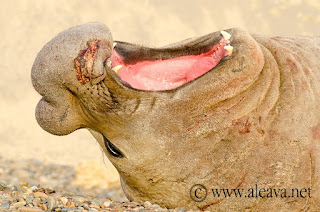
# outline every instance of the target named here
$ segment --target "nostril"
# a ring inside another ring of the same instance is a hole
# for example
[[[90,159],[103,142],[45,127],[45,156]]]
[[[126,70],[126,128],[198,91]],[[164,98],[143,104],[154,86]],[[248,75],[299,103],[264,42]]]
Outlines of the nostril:
[[[111,155],[115,157],[122,158],[124,157],[123,153],[113,144],[103,135],[104,141],[105,146],[108,151]]]

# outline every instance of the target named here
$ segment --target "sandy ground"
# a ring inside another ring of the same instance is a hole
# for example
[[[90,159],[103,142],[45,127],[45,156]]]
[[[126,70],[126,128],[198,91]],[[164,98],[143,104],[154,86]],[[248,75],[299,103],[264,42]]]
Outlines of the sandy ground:
[[[197,1],[185,0],[180,1],[164,0],[149,0],[133,1],[119,0],[115,1],[101,0],[83,1],[67,0],[42,1],[30,0],[21,0],[5,1],[1,0],[0,15],[0,27],[1,33],[0,50],[0,71],[1,75],[0,88],[0,156],[7,159],[11,159],[19,161],[34,158],[43,162],[81,167],[85,166],[97,170],[101,170],[101,176],[117,181],[117,174],[107,159],[103,163],[103,155],[96,141],[86,130],[80,130],[67,136],[59,137],[51,135],[40,128],[34,117],[34,110],[40,97],[33,89],[30,78],[30,71],[35,57],[44,44],[61,31],[69,27],[87,22],[98,21],[106,24],[111,29],[114,39],[154,46],[164,45],[191,37],[197,36],[223,29],[234,27],[245,28],[251,32],[272,35],[320,35],[320,0],[275,0],[269,1],[249,0],[209,1],[201,0]]]

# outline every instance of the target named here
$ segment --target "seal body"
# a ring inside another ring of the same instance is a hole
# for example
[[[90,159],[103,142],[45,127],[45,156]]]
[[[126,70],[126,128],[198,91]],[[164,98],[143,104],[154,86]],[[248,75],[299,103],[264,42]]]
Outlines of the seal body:
[[[67,29],[49,42],[38,54],[32,70],[32,79],[34,87],[43,97],[37,107],[36,117],[41,127],[51,133],[61,135],[70,133],[78,128],[88,128],[96,138],[110,160],[119,172],[123,189],[129,200],[141,202],[148,201],[170,208],[183,207],[199,210],[267,210],[271,208],[286,211],[308,210],[313,211],[320,211],[319,164],[320,120],[320,37],[268,37],[260,35],[252,35],[242,29],[232,29],[226,30],[231,36],[229,41],[233,49],[232,55],[223,53],[219,61],[209,70],[193,79],[173,88],[152,90],[148,87],[132,87],[136,81],[127,81],[122,77],[127,73],[117,74],[108,63],[108,59],[114,57],[114,50],[125,65],[132,67],[136,64],[178,58],[193,57],[210,51],[222,38],[219,32],[174,44],[161,48],[149,48],[123,42],[118,42],[112,50],[112,37],[107,27],[96,22]],[[230,189],[230,195],[215,195],[218,190],[223,193],[224,189]],[[239,189],[243,192],[243,197],[235,196]],[[169,63],[161,63],[167,69],[171,69]]]

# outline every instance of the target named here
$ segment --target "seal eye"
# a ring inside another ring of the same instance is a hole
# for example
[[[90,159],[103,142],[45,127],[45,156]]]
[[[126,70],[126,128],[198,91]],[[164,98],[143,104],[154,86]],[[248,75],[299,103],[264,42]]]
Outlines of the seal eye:
[[[104,136],[103,135],[104,139],[104,143],[106,148],[111,155],[115,157],[122,158],[124,157],[123,153],[114,145]]]

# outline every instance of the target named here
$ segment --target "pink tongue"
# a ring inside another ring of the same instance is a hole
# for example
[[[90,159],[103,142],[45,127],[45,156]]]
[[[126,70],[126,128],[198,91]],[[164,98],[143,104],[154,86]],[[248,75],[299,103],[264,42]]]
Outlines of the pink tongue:
[[[111,60],[113,67],[120,65],[124,66],[119,70],[118,74],[122,80],[126,82],[136,89],[153,91],[166,90],[170,90],[180,86],[190,81],[191,81],[207,72],[217,65],[227,52],[222,47],[226,44],[221,40],[213,49],[208,52],[198,55],[183,56],[164,60],[146,61],[142,61],[135,64],[125,64],[120,56],[114,50]],[[221,41],[223,46],[220,46]]]

